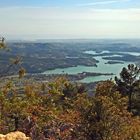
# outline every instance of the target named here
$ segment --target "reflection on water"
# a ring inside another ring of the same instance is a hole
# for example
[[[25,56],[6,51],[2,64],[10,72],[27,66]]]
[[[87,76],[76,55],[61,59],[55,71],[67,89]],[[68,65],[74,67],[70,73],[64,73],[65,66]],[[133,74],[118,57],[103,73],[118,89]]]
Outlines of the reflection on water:
[[[54,70],[50,70],[43,72],[46,74],[60,74],[64,73],[71,74],[75,74],[84,72],[88,72],[103,73],[112,73],[115,75],[104,76],[105,75],[98,76],[93,77],[95,76],[93,76],[87,77],[82,80],[79,81],[81,82],[85,82],[85,83],[101,81],[102,80],[106,80],[112,78],[116,75],[120,75],[119,74],[122,68],[127,66],[130,63],[128,62],[124,62],[124,64],[117,63],[115,64],[105,64],[109,61],[107,60],[102,59],[102,56],[98,56],[93,58],[95,58],[95,59],[99,61],[99,63],[97,63],[97,67],[92,66],[88,67],[90,66],[81,66],[65,68],[60,68],[60,69],[58,68]],[[110,53],[110,51],[103,51],[99,53],[97,53],[94,51],[87,51],[83,53],[91,54],[96,55],[94,54]],[[123,54],[128,54],[138,56],[140,55],[140,53],[130,52],[124,52],[121,54],[125,53]],[[121,55],[115,54],[114,55],[110,55],[110,57],[114,56],[118,56],[121,57]]]

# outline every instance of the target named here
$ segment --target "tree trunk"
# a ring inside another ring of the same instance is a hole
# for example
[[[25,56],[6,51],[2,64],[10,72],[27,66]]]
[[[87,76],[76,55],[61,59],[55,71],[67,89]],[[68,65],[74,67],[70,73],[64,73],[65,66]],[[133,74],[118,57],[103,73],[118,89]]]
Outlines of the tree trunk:
[[[129,100],[128,103],[128,111],[131,112],[132,110],[132,89],[131,87],[128,95]]]

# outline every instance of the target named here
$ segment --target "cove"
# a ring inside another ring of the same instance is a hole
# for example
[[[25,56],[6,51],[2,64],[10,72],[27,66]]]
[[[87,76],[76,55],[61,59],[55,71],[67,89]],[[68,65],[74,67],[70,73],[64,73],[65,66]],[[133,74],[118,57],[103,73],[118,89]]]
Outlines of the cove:
[[[84,72],[88,72],[101,73],[112,73],[115,75],[111,75],[105,76],[106,75],[96,76],[90,76],[83,79],[78,82],[81,82],[86,83],[102,81],[107,80],[112,78],[113,80],[115,76],[119,76],[119,74],[123,67],[127,67],[128,63],[129,64],[133,62],[127,62],[123,61],[122,60],[123,64],[119,63],[113,64],[105,64],[109,61],[102,58],[104,56],[97,56],[95,57],[94,58],[100,62],[98,64],[97,62],[97,67],[93,66],[81,66],[79,65],[75,67],[63,68],[59,68],[52,70],[48,70],[43,73],[44,74],[48,75],[51,74],[76,74]],[[92,55],[99,54],[108,53],[110,52],[106,50],[99,53],[94,52],[96,51],[86,51],[82,53],[84,53]],[[140,53],[130,52],[124,52],[120,54],[127,54],[138,56],[139,54],[140,56]],[[120,56],[122,55],[118,55],[118,53],[117,51],[115,56],[115,54],[113,55],[109,55],[109,57],[116,56],[122,57]]]

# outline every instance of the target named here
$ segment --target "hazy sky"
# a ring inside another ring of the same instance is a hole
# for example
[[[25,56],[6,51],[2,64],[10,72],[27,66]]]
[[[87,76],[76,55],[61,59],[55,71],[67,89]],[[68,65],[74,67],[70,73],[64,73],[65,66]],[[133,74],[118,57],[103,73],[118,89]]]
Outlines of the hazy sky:
[[[71,38],[69,39],[78,38],[85,38],[83,39],[90,38],[140,38],[140,0],[0,0],[0,35],[5,37],[9,39],[59,39]]]

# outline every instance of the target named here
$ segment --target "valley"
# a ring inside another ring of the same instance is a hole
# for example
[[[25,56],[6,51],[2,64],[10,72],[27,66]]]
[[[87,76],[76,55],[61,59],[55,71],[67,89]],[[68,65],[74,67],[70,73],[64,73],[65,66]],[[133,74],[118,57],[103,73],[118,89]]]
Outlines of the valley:
[[[118,75],[121,69],[131,63],[140,64],[140,42],[137,40],[128,41],[126,40],[100,40],[96,41],[94,40],[82,41],[78,41],[66,40],[68,41],[50,42],[41,42],[43,43],[36,42],[8,42],[7,45],[10,50],[6,51],[0,51],[0,66],[5,68],[5,70],[9,68],[11,58],[15,58],[18,56],[22,57],[22,63],[19,65],[25,68],[28,74],[38,74],[36,75],[44,74],[53,77],[60,75],[69,75],[70,79],[77,81],[89,83],[92,82],[97,82],[102,80],[106,80],[112,78],[116,75]],[[14,67],[8,71],[7,75],[13,75],[18,69]],[[3,71],[1,71],[2,76]],[[85,73],[85,75],[82,74]]]

